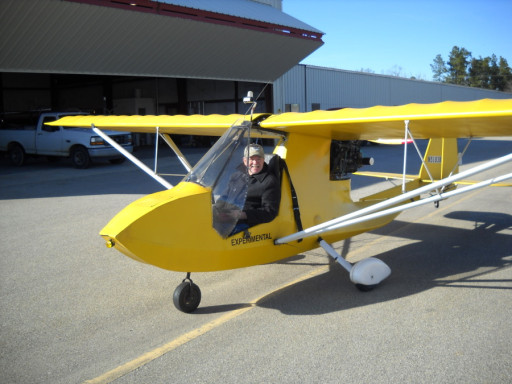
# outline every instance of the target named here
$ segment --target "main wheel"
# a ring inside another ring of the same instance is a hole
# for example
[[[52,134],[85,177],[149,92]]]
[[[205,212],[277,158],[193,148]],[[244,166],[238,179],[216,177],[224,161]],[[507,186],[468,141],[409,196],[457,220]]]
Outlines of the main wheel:
[[[190,313],[196,310],[200,303],[201,299],[201,291],[197,285],[190,281],[184,281],[175,289],[173,297],[173,302],[176,308],[181,311],[186,313]]]
[[[355,285],[359,291],[360,290],[362,292],[369,292],[373,290],[377,285],[376,284],[372,285],[356,284]]]

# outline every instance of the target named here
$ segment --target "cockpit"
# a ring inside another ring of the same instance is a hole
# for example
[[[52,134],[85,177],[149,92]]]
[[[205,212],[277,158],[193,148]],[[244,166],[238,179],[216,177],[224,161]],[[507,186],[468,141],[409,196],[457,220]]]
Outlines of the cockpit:
[[[245,148],[252,143],[260,143],[264,140],[282,138],[282,134],[274,134],[270,132],[264,132],[260,129],[255,129],[249,120],[241,120],[234,124],[214,145],[196,165],[185,178],[184,181],[197,183],[212,190],[213,226],[222,237],[228,237],[232,232],[238,220],[236,213],[242,211],[246,201],[249,180],[243,160]],[[235,183],[231,182],[233,175],[239,175]]]

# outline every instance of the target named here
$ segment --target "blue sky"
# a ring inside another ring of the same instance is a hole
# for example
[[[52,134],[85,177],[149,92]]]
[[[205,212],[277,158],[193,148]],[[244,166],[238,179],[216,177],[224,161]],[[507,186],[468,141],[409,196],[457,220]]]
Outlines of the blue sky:
[[[504,57],[512,67],[512,0],[321,0],[283,0],[283,11],[288,14],[324,32],[324,45],[301,62],[305,64],[358,71],[362,69],[369,69],[378,74],[398,74],[405,77],[415,76],[424,80],[432,80],[432,72],[430,66],[438,53],[446,62],[453,46],[465,47],[475,58],[493,55]]]

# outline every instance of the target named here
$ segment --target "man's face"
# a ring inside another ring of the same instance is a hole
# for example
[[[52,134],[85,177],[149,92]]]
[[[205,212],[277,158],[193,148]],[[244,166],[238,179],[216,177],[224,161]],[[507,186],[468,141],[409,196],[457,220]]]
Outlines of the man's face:
[[[243,161],[248,170],[249,175],[253,175],[259,173],[263,168],[264,162],[264,158],[259,156],[251,156],[248,160],[247,157],[243,157]]]

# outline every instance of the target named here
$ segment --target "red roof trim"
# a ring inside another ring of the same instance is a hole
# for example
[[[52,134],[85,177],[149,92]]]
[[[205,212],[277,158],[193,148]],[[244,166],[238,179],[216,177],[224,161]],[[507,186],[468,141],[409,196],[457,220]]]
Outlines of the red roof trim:
[[[88,4],[141,12],[152,13],[167,16],[176,17],[211,23],[261,31],[298,38],[323,42],[321,39],[323,34],[296,28],[292,28],[275,24],[228,15],[208,11],[185,7],[149,0],[64,0],[71,2]]]

